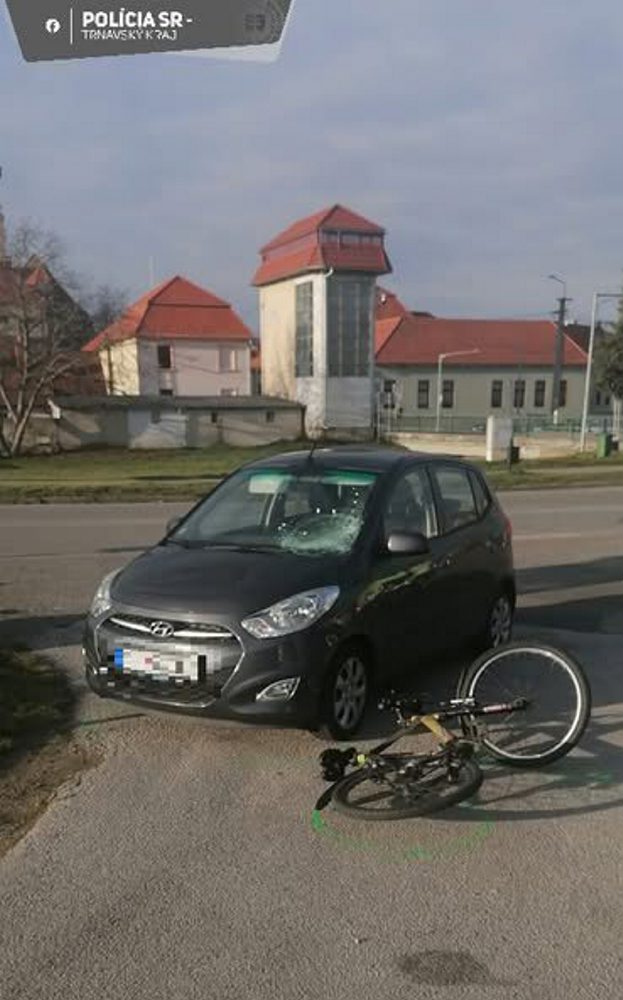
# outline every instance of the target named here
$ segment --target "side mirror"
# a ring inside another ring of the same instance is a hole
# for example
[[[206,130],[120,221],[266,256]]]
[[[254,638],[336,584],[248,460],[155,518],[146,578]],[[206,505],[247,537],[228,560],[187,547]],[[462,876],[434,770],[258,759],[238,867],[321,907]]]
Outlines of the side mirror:
[[[166,535],[170,534],[179,524],[183,518],[180,516],[176,516],[168,520],[166,524]]]
[[[429,553],[430,549],[428,540],[423,534],[416,532],[412,533],[402,532],[392,532],[387,539],[387,551],[392,554],[397,555],[423,555]]]

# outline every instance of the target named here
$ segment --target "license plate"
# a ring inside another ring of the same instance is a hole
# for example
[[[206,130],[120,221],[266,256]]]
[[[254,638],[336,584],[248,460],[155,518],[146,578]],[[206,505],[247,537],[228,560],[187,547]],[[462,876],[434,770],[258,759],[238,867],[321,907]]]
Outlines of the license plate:
[[[123,649],[117,648],[114,652],[114,664],[116,669],[124,673],[139,676],[147,676],[157,679],[169,679],[189,680],[195,683],[198,679],[198,656],[193,654],[174,652],[147,651],[134,649]]]

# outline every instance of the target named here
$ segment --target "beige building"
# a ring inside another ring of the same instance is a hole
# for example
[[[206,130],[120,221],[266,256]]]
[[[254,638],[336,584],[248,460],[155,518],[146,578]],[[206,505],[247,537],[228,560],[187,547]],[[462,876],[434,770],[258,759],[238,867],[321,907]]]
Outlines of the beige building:
[[[181,277],[176,277],[148,293],[127,309],[121,318],[99,334],[85,346],[84,351],[98,354],[109,395],[150,396],[245,396],[251,394],[251,332],[228,303]]]
[[[446,319],[408,311],[396,297],[381,289],[377,293],[376,356],[378,402],[382,410],[381,423],[387,426],[388,419],[413,429],[463,431],[482,429],[489,414],[513,416],[518,427],[535,428],[576,423],[582,416],[587,354],[577,327],[566,328],[563,338],[561,383],[558,400],[552,400],[556,325],[548,320]],[[610,412],[610,400],[606,394],[593,391],[591,399],[591,415],[597,423]]]
[[[359,432],[367,435],[372,430],[374,411],[374,318],[376,277],[391,270],[384,246],[384,229],[338,205],[293,224],[261,249],[262,262],[253,279],[259,291],[262,372],[262,390],[268,394],[296,400],[306,407],[306,430],[311,436],[333,432]]]

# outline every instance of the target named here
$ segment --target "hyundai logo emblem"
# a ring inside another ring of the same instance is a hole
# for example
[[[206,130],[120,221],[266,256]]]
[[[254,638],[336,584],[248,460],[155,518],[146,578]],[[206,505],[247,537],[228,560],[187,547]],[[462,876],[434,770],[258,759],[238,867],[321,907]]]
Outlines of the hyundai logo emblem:
[[[161,638],[166,638],[171,637],[174,633],[174,628],[170,623],[163,621],[155,621],[150,624],[150,631],[153,636]]]

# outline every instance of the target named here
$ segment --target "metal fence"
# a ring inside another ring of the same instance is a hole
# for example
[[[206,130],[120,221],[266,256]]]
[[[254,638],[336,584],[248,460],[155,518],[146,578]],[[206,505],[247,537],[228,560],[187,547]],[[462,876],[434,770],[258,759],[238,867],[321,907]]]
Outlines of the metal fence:
[[[581,418],[561,419],[557,423],[539,416],[527,415],[518,415],[513,417],[513,435],[529,436],[543,434],[557,434],[579,437],[581,430]],[[381,433],[436,433],[436,416],[428,416],[403,414],[399,417],[392,417],[390,421],[384,413],[381,428]],[[481,435],[486,433],[487,418],[480,416],[466,416],[442,415],[438,433],[449,434],[476,434]],[[589,435],[614,431],[614,417],[610,414],[601,416],[593,416],[589,419],[587,428]]]

